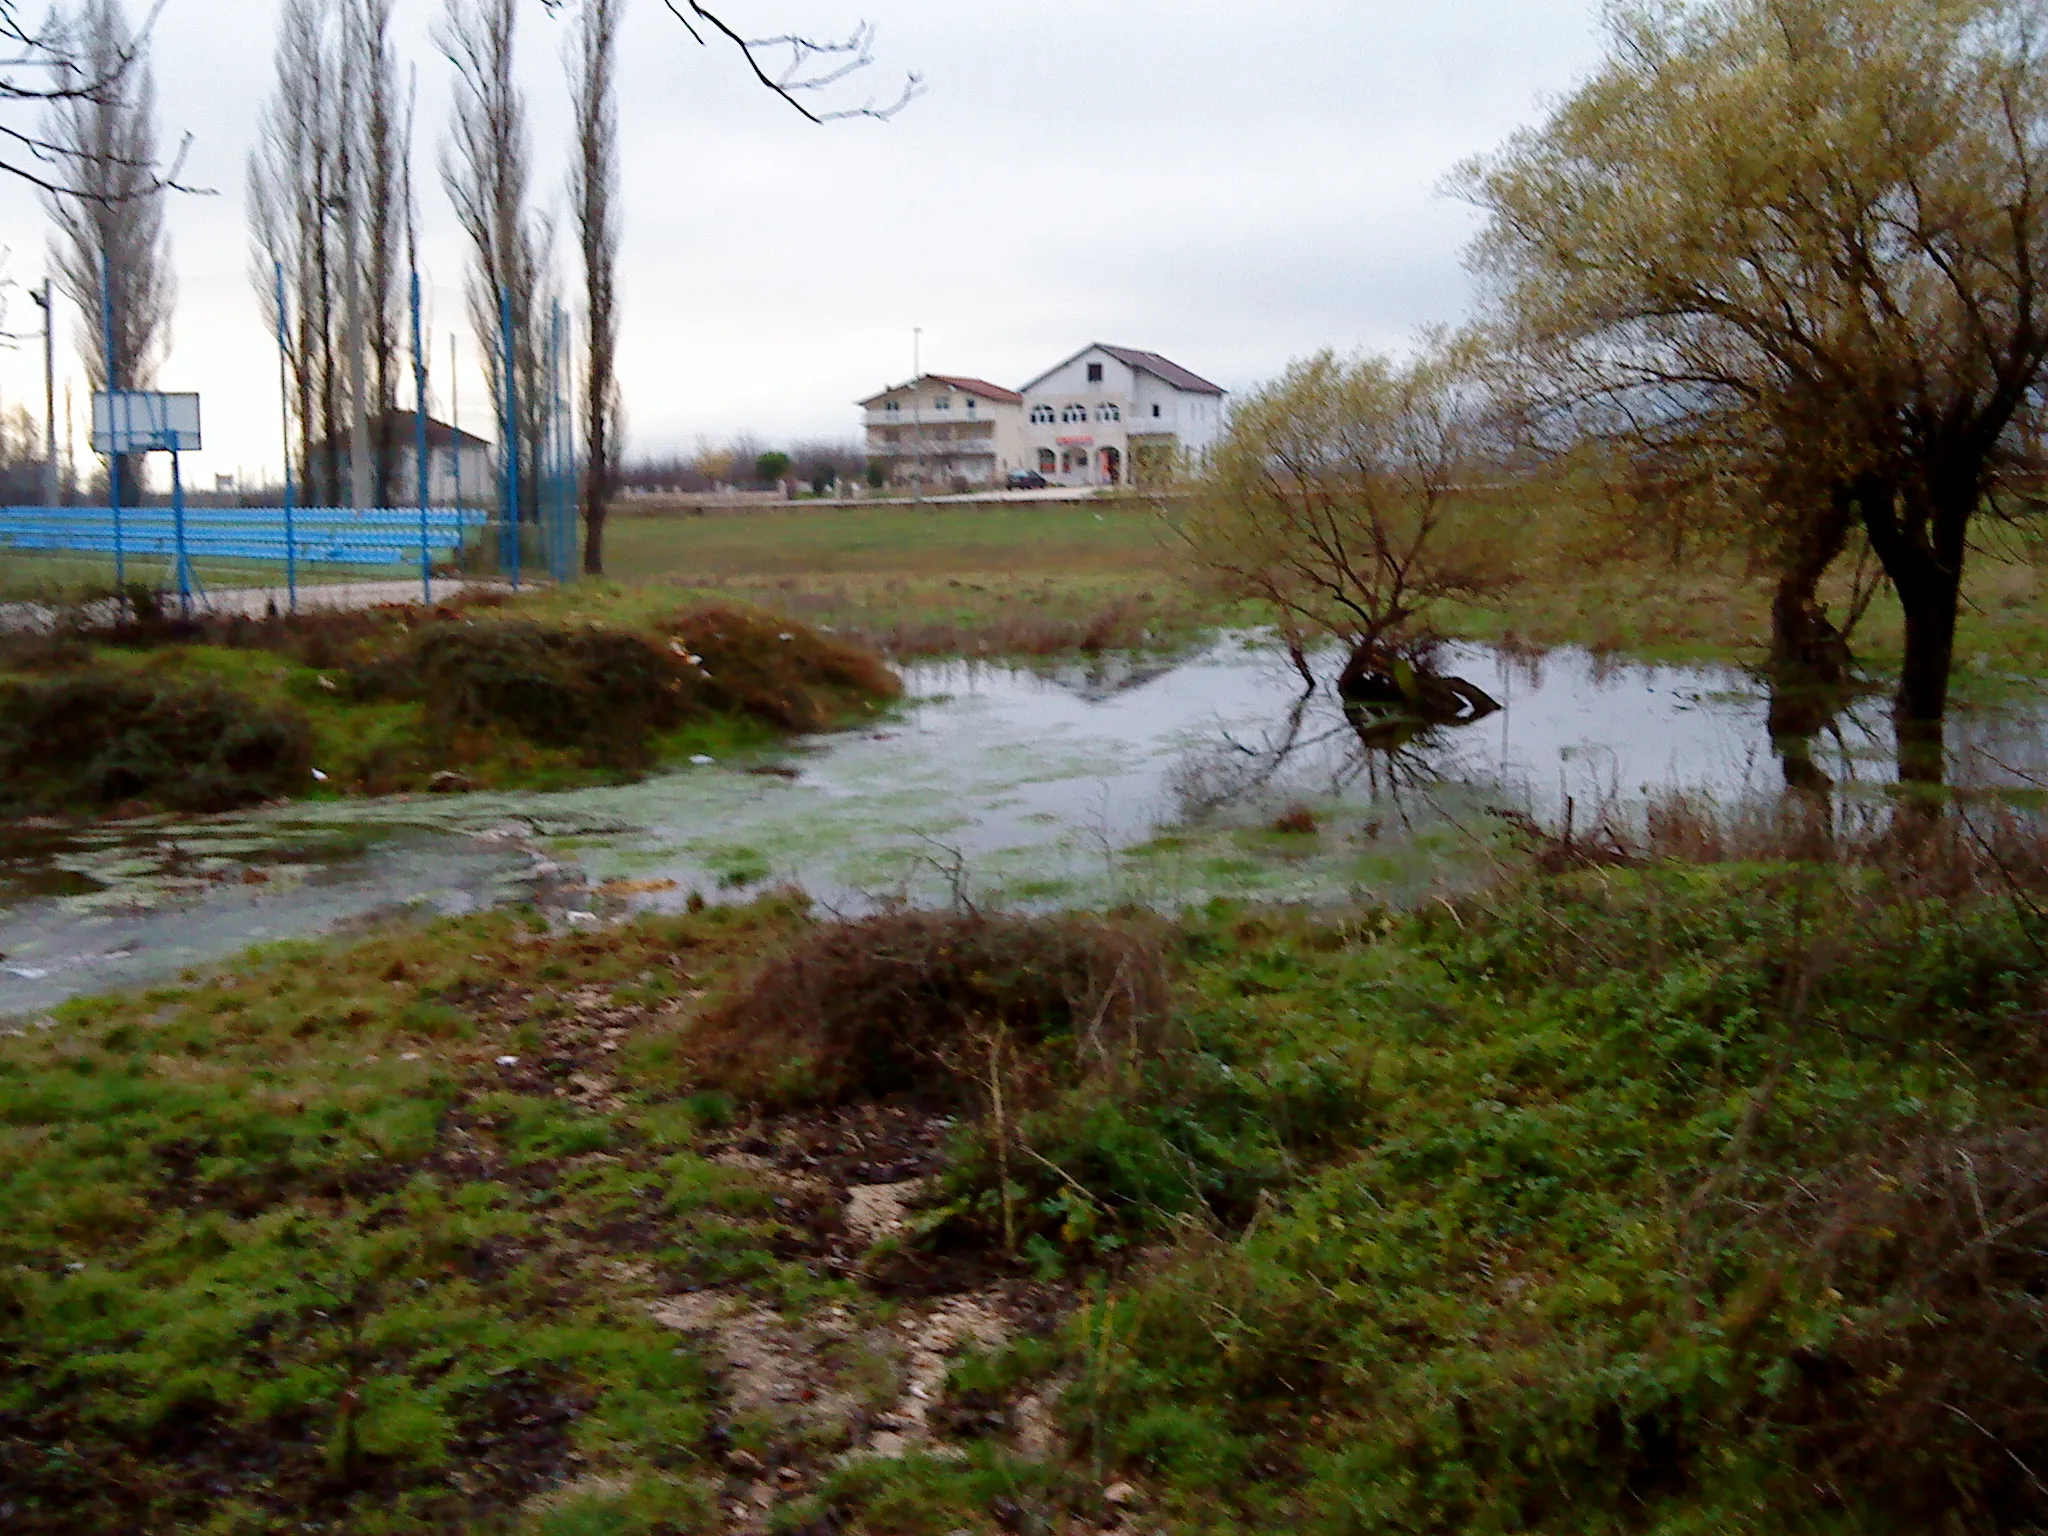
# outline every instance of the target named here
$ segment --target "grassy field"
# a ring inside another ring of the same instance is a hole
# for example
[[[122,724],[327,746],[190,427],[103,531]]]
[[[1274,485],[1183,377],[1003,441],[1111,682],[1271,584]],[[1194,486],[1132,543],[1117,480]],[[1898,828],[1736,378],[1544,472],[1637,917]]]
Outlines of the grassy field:
[[[531,908],[257,950],[215,974],[0,1024],[0,1529],[25,1536],[1952,1536],[2048,1526],[2048,847],[1971,809],[1825,831],[1793,814],[1727,825],[1676,802],[1651,808],[1642,843],[1562,841],[1503,822],[1498,869],[1476,890],[1414,909],[1299,913],[1222,903],[1170,922],[1145,914],[912,913],[841,922],[778,895],[746,907],[560,928]],[[484,726],[427,716],[465,699],[552,726],[640,650],[585,652],[604,621],[738,689],[759,736],[832,719],[845,697],[802,716],[778,619],[654,627],[708,598],[736,596],[910,654],[1047,655],[1087,647],[1180,642],[1258,616],[1205,600],[1142,514],[979,510],[621,521],[615,562],[635,578],[534,595],[494,631],[490,611],[96,653],[102,696],[176,702],[227,687],[290,717],[276,761],[302,772],[321,753],[363,778],[437,763],[419,754]],[[1561,577],[1555,546],[1532,541],[1530,580],[1461,630],[1642,655],[1753,657],[1762,593],[1735,560],[1635,558]],[[1986,567],[1965,631],[1972,687],[2048,665],[2034,567]],[[471,740],[470,771],[513,781],[627,771],[571,747]],[[10,791],[55,754],[53,735],[1,717]],[[31,642],[6,684],[45,689],[85,641]],[[1290,848],[1336,847],[1346,834],[1309,816],[1286,827]],[[1874,607],[1862,643],[1880,662],[1896,619]]]
[[[1991,1533],[2039,1524],[2047,1225],[2036,850],[1936,838],[1856,866],[1791,862],[1768,842],[1721,847],[1696,823],[1682,830],[1691,856],[1584,857],[1540,843],[1491,890],[1415,913],[1359,912],[1331,921],[1221,907],[1182,922],[899,915],[845,928],[778,901],[578,932],[507,912],[257,953],[220,975],[126,999],[80,1001],[0,1036],[0,1522],[26,1536],[190,1531],[665,1536],[694,1532],[1388,1533]]]
[[[746,601],[834,630],[896,656],[976,655],[1031,657],[1091,650],[1170,647],[1241,614],[1201,598],[1176,564],[1165,528],[1148,508],[1112,504],[1099,509],[1065,507],[889,509],[621,519],[608,530],[608,568],[616,578],[607,600],[632,608],[663,588],[681,586]],[[573,609],[589,610],[593,600],[571,591],[560,598]]]
[[[638,621],[674,606],[679,591],[737,599],[835,630],[895,655],[1045,656],[1085,650],[1176,646],[1218,625],[1259,623],[1257,608],[1221,602],[1202,588],[1157,512],[1138,504],[791,510],[722,515],[615,517],[607,535],[609,582],[583,582],[529,599],[535,613]],[[1445,608],[1437,620],[1452,635],[1539,646],[1570,645],[1658,660],[1755,662],[1768,632],[1768,583],[1741,556],[1694,548],[1675,558],[1586,523],[1578,509],[1551,501],[1529,509],[1526,559],[1518,582],[1485,608]],[[2048,673],[2048,571],[2030,544],[1997,537],[1974,555],[1959,632],[1959,684],[1966,694],[1995,692],[2010,675]],[[0,556],[0,595],[43,595],[77,586],[84,566],[34,557]],[[1880,677],[1895,668],[1902,633],[1896,604],[1881,592],[1853,636],[1860,657]],[[274,568],[222,568],[207,574],[217,584],[275,581]],[[1854,579],[1846,564],[1826,589],[1838,613],[1848,606]],[[364,579],[378,572],[309,570],[308,580]]]
[[[679,583],[729,594],[851,631],[897,654],[1016,654],[1072,648],[1087,637],[1140,644],[1146,632],[1168,644],[1218,624],[1260,622],[1256,608],[1221,603],[1204,593],[1159,514],[1132,504],[1099,510],[1060,508],[890,510],[622,520],[613,527],[611,563],[628,604],[641,583]],[[1567,644],[1654,660],[1756,662],[1768,641],[1769,581],[1739,555],[1695,548],[1673,555],[1647,551],[1637,541],[1591,541],[1577,508],[1548,503],[1529,509],[1527,555],[1519,580],[1486,608],[1445,608],[1437,619],[1451,635],[1545,647]],[[2012,674],[2048,674],[2048,571],[2033,548],[2014,540],[1995,540],[1973,556],[1958,641],[1960,687],[1993,692]],[[1897,604],[1881,591],[1852,637],[1858,653],[1880,677],[1895,668],[1902,635]],[[1855,575],[1847,562],[1825,589],[1838,615],[1850,606]]]

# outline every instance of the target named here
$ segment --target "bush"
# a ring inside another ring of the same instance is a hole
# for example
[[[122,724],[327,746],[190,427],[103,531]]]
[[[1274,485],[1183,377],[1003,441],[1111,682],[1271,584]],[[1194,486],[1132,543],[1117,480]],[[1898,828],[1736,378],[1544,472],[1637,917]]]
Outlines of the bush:
[[[420,634],[400,664],[403,683],[425,701],[428,732],[444,742],[460,732],[508,730],[537,744],[577,749],[593,762],[622,767],[645,766],[655,734],[679,724],[692,710],[692,690],[675,659],[642,637],[603,628],[554,628],[522,620],[493,620],[482,624],[439,624]]]
[[[707,708],[742,712],[784,731],[813,731],[828,728],[863,706],[901,695],[901,680],[876,654],[855,645],[825,637],[806,627],[766,613],[715,606],[687,613],[658,627],[696,660],[687,669]]]
[[[831,1103],[908,1091],[949,1103],[970,1099],[985,1070],[1012,1073],[1019,1108],[1051,1083],[1072,1079],[1089,1066],[1128,1060],[1155,1032],[1165,1012],[1164,960],[1149,926],[1079,917],[1045,918],[905,912],[823,926],[767,965],[747,988],[707,1020],[694,1045],[700,1061],[719,1084],[747,1094]],[[1013,1050],[1009,1064],[989,1065],[990,1052]]]
[[[1949,1512],[1967,1509],[1977,1524],[2007,1531],[2041,1519],[2048,1497],[2035,1473],[2048,1463],[2048,1123],[2026,1125],[1920,1137],[1803,1188],[1789,1201],[1780,1235],[1803,1254],[1804,1285],[1839,1309],[1833,1330],[1793,1353],[1796,1382],[1776,1416],[1793,1424],[1805,1458],[1829,1484],[1853,1486],[1936,1529]]]
[[[130,676],[90,669],[0,685],[0,808],[15,815],[57,811],[95,811],[135,802],[173,811],[217,813],[301,791],[309,780],[313,736],[305,716],[290,707],[260,702],[216,684]]]

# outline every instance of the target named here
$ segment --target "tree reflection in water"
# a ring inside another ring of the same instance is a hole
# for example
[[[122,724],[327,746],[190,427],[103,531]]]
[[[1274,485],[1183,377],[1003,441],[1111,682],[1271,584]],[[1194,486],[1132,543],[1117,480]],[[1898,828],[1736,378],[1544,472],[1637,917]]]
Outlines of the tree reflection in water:
[[[1462,679],[1428,675],[1416,686],[1387,698],[1344,698],[1321,685],[1297,695],[1280,726],[1249,742],[1226,730],[1208,747],[1188,752],[1169,777],[1169,786],[1182,818],[1193,818],[1275,797],[1283,782],[1288,794],[1310,793],[1335,799],[1361,790],[1406,819],[1410,801],[1447,783],[1448,733],[1486,718],[1502,707],[1489,695]]]

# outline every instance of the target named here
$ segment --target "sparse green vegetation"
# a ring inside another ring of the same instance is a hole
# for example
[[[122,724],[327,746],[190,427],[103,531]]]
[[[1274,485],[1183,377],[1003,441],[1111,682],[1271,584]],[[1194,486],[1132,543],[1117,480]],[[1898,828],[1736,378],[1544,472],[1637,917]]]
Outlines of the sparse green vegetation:
[[[1657,848],[1589,854],[1537,842],[1494,889],[1419,910],[1318,918],[1220,906],[1176,925],[962,915],[823,924],[785,901],[562,934],[512,912],[256,954],[224,974],[129,999],[78,1001],[0,1041],[0,1487],[12,1530],[715,1531],[763,1487],[780,1531],[1096,1531],[1122,1509],[1173,1532],[1995,1532],[2040,1522],[2043,1198],[2040,848],[2006,828],[1916,826],[1816,862],[1812,834],[1739,838],[1666,811]],[[903,1071],[870,1080],[858,1024],[914,1044]],[[856,1231],[863,1190],[914,1190],[895,1225]],[[922,1430],[886,1429],[915,1400]]]

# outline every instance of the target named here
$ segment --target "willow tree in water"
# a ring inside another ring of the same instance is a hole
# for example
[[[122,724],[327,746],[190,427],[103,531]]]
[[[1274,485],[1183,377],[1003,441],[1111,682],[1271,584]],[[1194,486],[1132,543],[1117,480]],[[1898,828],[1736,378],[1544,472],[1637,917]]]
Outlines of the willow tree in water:
[[[2048,351],[2048,209],[2041,197],[2048,166],[2048,4],[2041,0],[1722,0],[1619,9],[1604,65],[1544,123],[1463,172],[1463,187],[1491,216],[1474,254],[1539,404],[1623,438],[1699,449],[1737,472],[1753,536],[1777,563],[1773,655],[1784,666],[1827,672],[1840,639],[1819,598],[1821,579],[1859,528],[1879,559],[1903,610],[1906,637],[1895,706],[1902,775],[1937,779],[1961,588],[1972,522],[1996,503]]]
[[[1347,655],[1338,690],[1348,698],[1376,703],[1417,702],[1411,660],[1435,610],[1449,601],[1484,601],[1510,581],[1510,492],[1495,471],[1495,415],[1465,356],[1455,348],[1434,344],[1410,362],[1370,356],[1347,360],[1326,352],[1295,364],[1279,379],[1243,399],[1199,480],[1177,529],[1196,564],[1223,595],[1255,601],[1273,616],[1304,681],[1315,686],[1307,652],[1316,643],[1336,641]]]

